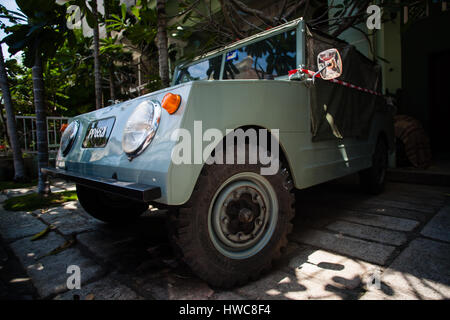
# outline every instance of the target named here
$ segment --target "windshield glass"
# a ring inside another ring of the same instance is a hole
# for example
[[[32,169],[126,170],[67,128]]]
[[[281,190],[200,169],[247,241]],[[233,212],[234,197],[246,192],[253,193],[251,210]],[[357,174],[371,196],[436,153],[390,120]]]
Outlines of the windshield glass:
[[[223,79],[267,79],[272,80],[278,77],[288,75],[289,70],[296,69],[296,30],[290,30],[239,48],[227,52],[223,76]],[[208,80],[219,80],[222,61],[222,54],[215,57],[195,63],[179,69],[177,75],[175,84],[178,84],[191,81]]]
[[[274,79],[280,76],[287,75],[288,71],[296,68],[296,34],[295,30],[291,30],[229,52],[227,54],[223,79]]]
[[[220,54],[219,56],[190,65],[186,67],[181,68],[178,73],[176,84],[192,81],[207,80],[218,80],[220,76],[220,72],[222,57]]]

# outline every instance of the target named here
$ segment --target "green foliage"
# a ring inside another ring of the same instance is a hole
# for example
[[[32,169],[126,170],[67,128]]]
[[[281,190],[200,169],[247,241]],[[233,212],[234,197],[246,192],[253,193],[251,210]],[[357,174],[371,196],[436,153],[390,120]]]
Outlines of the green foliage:
[[[93,69],[91,65],[91,52],[90,48],[91,40],[83,37],[81,32],[76,32],[75,45],[70,45],[67,39],[56,52],[55,56],[47,60],[44,66],[43,74],[46,91],[47,110],[50,115],[74,116],[80,113],[86,112],[91,110],[93,106],[92,102],[94,98]],[[30,115],[34,114],[33,95],[33,87],[31,69],[26,68],[15,59],[10,59],[6,61],[6,68],[8,73],[11,92],[17,114]]]
[[[5,28],[5,32],[11,33],[2,40],[9,46],[9,53],[14,54],[20,51],[24,51],[24,65],[28,67],[33,66],[36,53],[42,54],[45,60],[54,56],[59,45],[66,38],[71,36],[66,27],[65,20],[65,8],[52,1],[44,0],[29,1],[25,0],[16,0],[20,13],[8,12],[10,19],[23,22]]]
[[[59,0],[57,5],[53,1],[41,0],[37,1],[18,1],[20,12],[10,12],[0,5],[0,16],[13,22],[14,26],[8,27],[0,25],[9,34],[5,39],[11,53],[22,52],[23,59],[10,59],[7,63],[13,100],[18,113],[24,115],[34,114],[33,96],[31,71],[28,67],[32,66],[37,40],[39,41],[43,59],[43,73],[45,85],[45,99],[49,115],[74,116],[78,114],[94,110],[94,80],[92,38],[85,38],[80,30],[68,30],[65,23],[74,17],[65,12],[69,5],[79,6],[82,17],[86,17],[88,24],[93,25],[90,0]],[[100,17],[100,23],[106,23],[109,36],[100,40],[100,54],[103,94],[106,102],[109,96],[109,77],[112,72],[115,87],[116,99],[127,100],[135,95],[127,91],[137,83],[137,64],[133,61],[131,51],[140,52],[144,60],[139,67],[144,71],[142,82],[147,83],[147,90],[154,91],[162,88],[158,72],[157,48],[154,41],[157,31],[157,18],[155,8],[151,1],[139,0],[136,5],[128,9],[124,4],[120,5],[119,0],[108,0],[109,17]],[[190,0],[181,3],[173,0],[169,0],[167,4],[168,15],[178,15],[184,23],[192,17],[192,4],[196,1]],[[186,49],[185,56],[191,57],[214,46],[217,38],[212,37],[193,42],[195,50]],[[188,42],[193,33],[190,29],[176,30],[177,24],[167,29],[169,34],[176,34],[176,38]],[[174,63],[178,53],[173,43],[169,48],[169,58]],[[183,15],[178,14],[185,11]]]
[[[48,61],[44,73],[47,91],[47,99],[50,112],[70,117],[91,110],[95,107],[93,103],[95,95],[94,91],[93,62],[91,46],[92,40],[83,37],[81,31],[77,30],[74,43],[70,45],[69,41],[65,41],[56,53],[55,57]]]
[[[10,90],[16,113],[21,114],[34,114],[34,106],[32,101],[33,93],[33,88],[31,70],[26,68],[22,65],[15,59],[6,60],[5,65],[7,71]]]
[[[157,21],[156,10],[147,5],[147,2],[139,2],[136,6],[132,6],[129,13],[125,4],[121,4],[121,12],[120,16],[117,14],[112,14],[110,19],[107,19],[108,29],[111,31],[123,32],[123,35],[134,45],[141,47],[151,44],[155,38],[157,30],[156,25]]]
[[[142,80],[147,83],[147,88],[152,91],[160,89],[162,85],[158,72],[157,58],[157,49],[154,41],[157,33],[157,17],[155,8],[150,6],[150,2],[143,0],[137,2],[135,6],[131,6],[128,10],[124,4],[119,7],[121,12],[116,12],[110,15],[110,18],[106,20],[107,29],[111,32],[115,32],[119,33],[128,40],[129,45],[123,48],[124,51],[131,50],[139,52],[144,58],[143,60],[148,60],[146,65],[140,65],[141,69],[146,69],[147,76]],[[131,73],[128,77],[122,74],[122,78],[126,78],[135,83],[137,79],[133,79],[133,72],[135,75],[137,66],[131,66]],[[115,57],[119,57],[116,53]]]
[[[10,211],[33,211],[39,209],[57,206],[65,202],[71,201],[75,201],[78,199],[77,196],[76,191],[64,191],[62,192],[52,193],[48,196],[43,196],[37,193],[34,193],[22,196],[14,197],[9,199],[4,202],[4,209]]]
[[[158,74],[151,74],[146,77],[145,81],[147,84],[146,88],[151,92],[157,91],[158,90],[162,88],[162,85],[161,80]]]
[[[67,6],[73,5],[79,7],[81,12],[81,18],[85,17],[88,24],[91,28],[93,28],[95,23],[94,17],[91,9],[92,7],[92,0],[66,0],[68,1],[64,1]]]

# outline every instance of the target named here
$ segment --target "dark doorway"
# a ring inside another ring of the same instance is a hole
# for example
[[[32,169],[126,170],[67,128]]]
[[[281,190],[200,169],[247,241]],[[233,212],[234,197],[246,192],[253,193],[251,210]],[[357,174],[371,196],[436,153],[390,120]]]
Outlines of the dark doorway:
[[[430,132],[431,144],[433,152],[439,154],[445,153],[450,154],[449,146],[450,130],[450,51],[446,51],[442,52],[436,53],[430,55],[430,67],[429,82],[430,86],[429,90],[430,96],[430,119],[431,125],[429,126]]]

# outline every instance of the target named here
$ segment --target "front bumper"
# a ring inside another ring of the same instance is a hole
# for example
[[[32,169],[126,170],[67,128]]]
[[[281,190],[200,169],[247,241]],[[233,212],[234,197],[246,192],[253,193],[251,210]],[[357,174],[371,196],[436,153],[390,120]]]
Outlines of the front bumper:
[[[61,169],[51,168],[42,168],[41,172],[50,176],[57,177],[72,181],[78,184],[96,189],[102,191],[107,192],[138,201],[147,202],[157,199],[161,197],[161,191],[160,187],[153,186],[139,183],[118,181],[113,179],[109,179],[98,177],[82,175],[77,173]]]

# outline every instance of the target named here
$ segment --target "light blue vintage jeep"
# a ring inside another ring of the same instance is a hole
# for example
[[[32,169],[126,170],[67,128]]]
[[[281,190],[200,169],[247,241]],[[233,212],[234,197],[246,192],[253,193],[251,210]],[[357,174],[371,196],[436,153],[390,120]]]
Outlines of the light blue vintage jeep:
[[[105,222],[122,223],[132,220],[148,209],[149,204],[168,210],[171,237],[191,269],[214,286],[229,287],[254,279],[269,268],[286,243],[294,212],[294,189],[302,189],[360,171],[362,185],[371,193],[382,192],[389,156],[393,151],[393,117],[380,94],[380,76],[377,66],[347,44],[310,29],[301,18],[237,42],[176,67],[172,87],[73,118],[62,137],[55,168],[42,169],[50,175],[62,177],[75,182],[80,203],[89,214]],[[262,161],[263,154],[269,156],[270,162]]]

